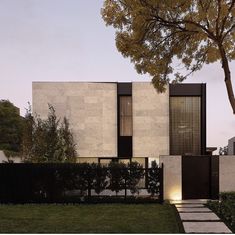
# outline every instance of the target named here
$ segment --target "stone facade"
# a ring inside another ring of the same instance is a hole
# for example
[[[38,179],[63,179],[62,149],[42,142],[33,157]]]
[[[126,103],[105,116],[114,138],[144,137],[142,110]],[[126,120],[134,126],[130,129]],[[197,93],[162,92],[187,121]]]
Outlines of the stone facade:
[[[61,118],[65,116],[69,119],[74,136],[78,146],[79,157],[78,162],[83,162],[86,157],[88,162],[97,160],[97,157],[117,157],[117,83],[75,82],[33,82],[33,112],[39,114],[42,118],[46,118],[48,113],[48,103],[54,106],[57,116]],[[146,157],[156,157],[169,154],[169,89],[164,94],[158,94],[150,82],[137,82],[132,84],[133,114],[133,157],[143,158]]]
[[[164,189],[164,199],[177,200],[182,200],[182,156],[160,156],[160,163],[163,163],[164,168],[163,173],[163,177],[164,183],[163,181]]]
[[[68,118],[77,144],[79,157],[83,157],[92,158],[117,156],[117,104],[116,83],[95,83],[73,82],[33,82],[33,111],[40,115],[43,118],[47,117],[48,111],[48,103],[54,106],[57,116],[61,118],[65,116]]]
[[[144,82],[138,83],[137,82],[132,84],[133,113],[133,156],[140,157],[157,157],[161,155],[169,155],[169,89],[164,93],[157,93],[152,84]]]
[[[226,155],[228,156],[220,156],[219,159],[219,190],[220,192],[224,192],[235,191],[235,158],[234,154],[233,156]]]

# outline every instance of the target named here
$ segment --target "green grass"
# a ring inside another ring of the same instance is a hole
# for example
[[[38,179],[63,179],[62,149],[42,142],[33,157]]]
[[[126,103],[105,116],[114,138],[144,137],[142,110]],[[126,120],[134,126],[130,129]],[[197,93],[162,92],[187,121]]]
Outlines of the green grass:
[[[62,205],[29,205],[0,205],[0,233],[179,233],[180,231],[175,213],[175,209],[170,205],[150,204],[106,204]]]

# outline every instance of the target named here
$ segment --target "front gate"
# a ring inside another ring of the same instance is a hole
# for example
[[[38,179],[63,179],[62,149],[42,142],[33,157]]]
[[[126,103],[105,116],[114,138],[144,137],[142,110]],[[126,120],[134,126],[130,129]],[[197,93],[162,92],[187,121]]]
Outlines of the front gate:
[[[182,199],[217,199],[219,192],[219,156],[182,156]]]

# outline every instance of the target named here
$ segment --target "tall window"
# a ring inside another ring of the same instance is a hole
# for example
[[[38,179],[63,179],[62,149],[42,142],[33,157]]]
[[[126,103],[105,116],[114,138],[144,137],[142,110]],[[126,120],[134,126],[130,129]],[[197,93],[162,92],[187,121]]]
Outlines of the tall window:
[[[197,155],[201,154],[201,97],[170,97],[170,149],[171,155],[185,155],[183,154]]]
[[[120,98],[120,136],[132,136],[132,97],[130,96],[122,96],[118,97]]]

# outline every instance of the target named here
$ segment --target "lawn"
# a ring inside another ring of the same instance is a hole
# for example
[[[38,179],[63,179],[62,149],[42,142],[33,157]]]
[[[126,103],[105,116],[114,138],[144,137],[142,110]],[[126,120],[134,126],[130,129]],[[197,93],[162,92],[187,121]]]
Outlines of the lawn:
[[[44,204],[40,205],[32,204],[26,205],[0,205],[0,233],[179,233],[180,231],[174,209],[171,205],[149,204],[110,204],[58,205],[53,204],[49,205]]]

